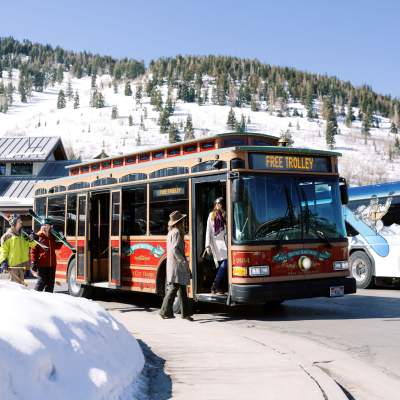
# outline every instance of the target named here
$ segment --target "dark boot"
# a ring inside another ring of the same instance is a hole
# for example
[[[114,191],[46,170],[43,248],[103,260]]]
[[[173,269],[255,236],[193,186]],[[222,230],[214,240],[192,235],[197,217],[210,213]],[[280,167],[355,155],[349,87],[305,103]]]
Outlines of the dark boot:
[[[216,294],[217,290],[214,282],[211,287],[211,292],[212,294]]]

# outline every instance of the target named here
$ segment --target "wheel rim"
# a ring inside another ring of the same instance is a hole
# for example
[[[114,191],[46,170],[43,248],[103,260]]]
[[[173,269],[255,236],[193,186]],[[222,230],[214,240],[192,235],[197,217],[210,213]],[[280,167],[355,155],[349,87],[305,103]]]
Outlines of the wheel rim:
[[[76,264],[72,264],[69,278],[69,282],[70,288],[73,293],[77,293],[79,292],[81,288],[81,284],[76,281]]]
[[[368,268],[365,262],[361,259],[355,259],[353,263],[352,264],[352,274],[356,281],[361,282],[365,281],[366,278],[368,274]]]

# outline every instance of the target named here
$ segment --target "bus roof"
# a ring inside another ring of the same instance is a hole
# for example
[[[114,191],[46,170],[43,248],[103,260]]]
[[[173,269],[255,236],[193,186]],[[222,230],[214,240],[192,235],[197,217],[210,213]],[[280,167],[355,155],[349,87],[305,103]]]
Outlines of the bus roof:
[[[303,155],[328,156],[341,156],[341,153],[332,151],[327,151],[314,149],[304,148],[291,147],[269,146],[236,146],[234,150],[239,150],[255,152],[264,152],[268,151],[269,153],[274,152],[278,153],[283,154],[287,153],[288,154],[298,153]]]
[[[131,153],[106,158],[87,161],[69,167],[69,175],[72,176],[80,174],[85,174],[96,171],[128,165],[153,161],[159,161],[178,156],[195,155],[201,153],[205,153],[214,150],[231,149],[249,151],[266,151],[286,154],[300,153],[302,154],[330,156],[338,156],[341,154],[336,152],[298,148],[290,148],[279,146],[279,138],[274,136],[261,133],[252,133],[248,132],[244,133],[227,132],[207,137],[203,137],[188,141],[175,143],[167,145],[144,149]]]
[[[349,187],[349,200],[359,200],[369,198],[374,195],[378,197],[387,197],[394,194],[396,195],[400,195],[400,182],[391,182],[387,183],[378,184],[355,187]]]

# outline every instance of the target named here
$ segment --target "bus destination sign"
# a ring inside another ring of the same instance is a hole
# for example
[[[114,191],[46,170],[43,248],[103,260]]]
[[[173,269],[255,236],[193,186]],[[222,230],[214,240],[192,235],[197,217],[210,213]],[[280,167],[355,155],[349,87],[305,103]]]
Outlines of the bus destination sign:
[[[249,158],[250,168],[254,169],[271,170],[296,171],[313,172],[331,172],[329,157],[314,157],[310,156],[288,155],[269,154],[257,153],[250,153]]]

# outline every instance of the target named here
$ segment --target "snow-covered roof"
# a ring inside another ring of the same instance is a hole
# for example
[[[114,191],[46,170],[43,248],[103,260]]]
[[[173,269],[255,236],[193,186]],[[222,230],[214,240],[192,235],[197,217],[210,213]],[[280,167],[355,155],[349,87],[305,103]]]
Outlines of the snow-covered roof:
[[[46,161],[53,152],[56,159],[63,160],[67,159],[67,157],[60,137],[53,136],[55,137],[4,137],[0,138],[0,161]]]

